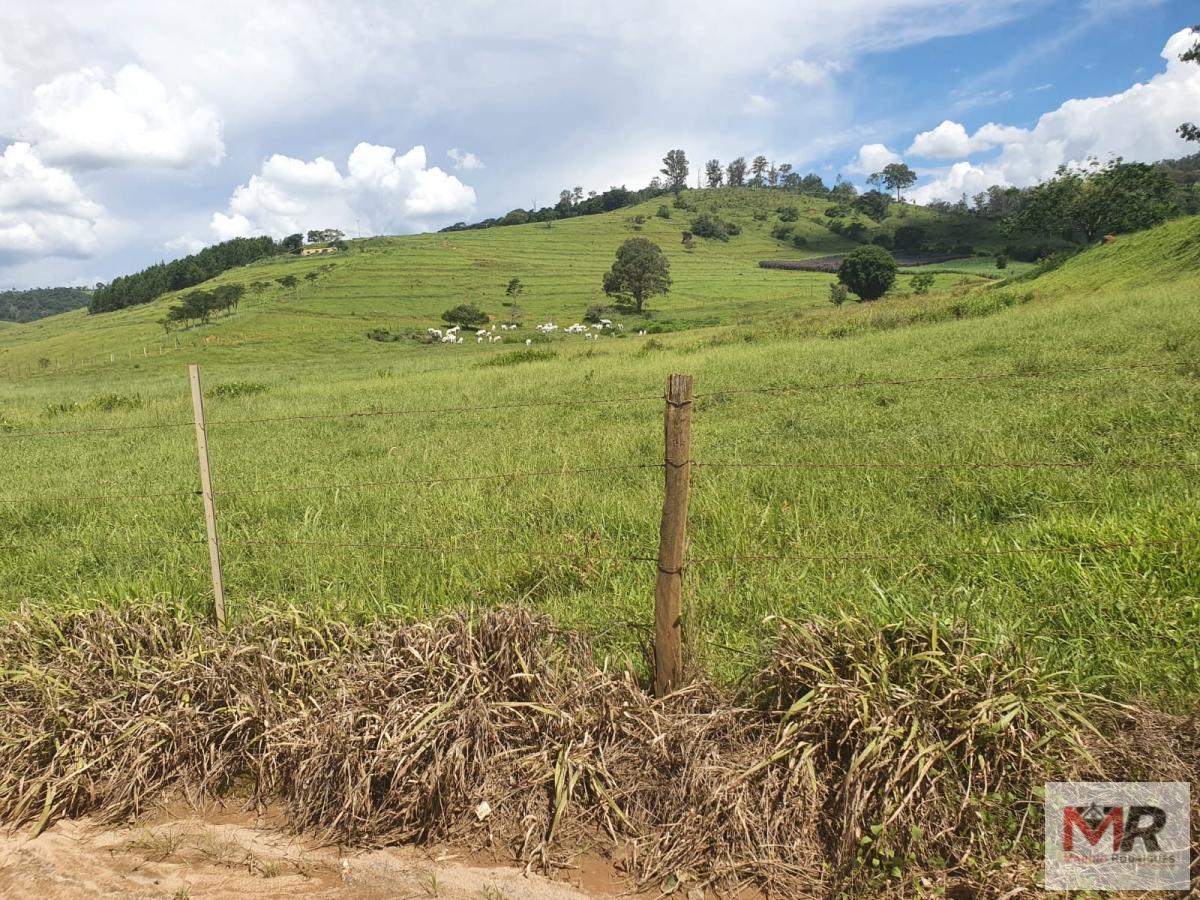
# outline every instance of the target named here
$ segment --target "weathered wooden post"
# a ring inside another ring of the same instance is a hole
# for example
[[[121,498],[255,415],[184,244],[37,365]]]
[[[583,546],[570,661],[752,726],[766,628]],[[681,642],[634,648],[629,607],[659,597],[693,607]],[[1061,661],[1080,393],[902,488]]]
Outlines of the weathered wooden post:
[[[687,534],[687,524],[691,461],[690,452],[691,437],[690,433],[693,386],[692,376],[675,374],[668,376],[665,411],[665,495],[661,521],[655,597],[655,696],[663,697],[682,685],[684,677],[682,635],[682,583]]]
[[[189,370],[204,511],[214,596],[213,614],[217,625],[223,628],[226,620],[225,597],[214,496],[212,486],[206,431],[200,371],[198,365],[190,365]]]

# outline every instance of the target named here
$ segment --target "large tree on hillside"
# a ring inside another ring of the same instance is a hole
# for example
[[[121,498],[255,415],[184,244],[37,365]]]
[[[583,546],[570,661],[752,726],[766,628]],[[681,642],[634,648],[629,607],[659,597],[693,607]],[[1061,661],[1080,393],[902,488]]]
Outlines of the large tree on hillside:
[[[645,238],[638,237],[626,240],[616,252],[616,259],[611,269],[603,276],[603,289],[605,293],[624,302],[632,302],[637,313],[641,313],[645,301],[651,296],[668,293],[671,283],[669,261],[657,244]]]
[[[659,171],[666,177],[666,187],[677,194],[686,187],[686,182],[689,172],[688,161],[683,150],[679,149],[669,150],[663,160],[664,167]]]
[[[731,187],[739,187],[744,186],[745,182],[746,166],[746,161],[744,157],[739,157],[727,164],[726,171],[726,183]]]
[[[873,173],[868,179],[868,183],[876,186],[881,184],[890,191],[895,191],[897,203],[902,201],[902,191],[912,186],[918,180],[918,176],[906,163],[890,163],[879,172]]]
[[[750,168],[752,176],[750,185],[754,187],[762,187],[764,182],[763,176],[768,166],[768,162],[765,156],[759,155],[753,159]]]
[[[1193,123],[1184,123],[1179,126],[1178,132],[1186,141],[1200,141],[1200,127]],[[1191,47],[1180,56],[1180,60],[1184,62],[1191,62],[1200,64],[1200,40],[1197,40]],[[1192,27],[1192,33],[1200,35],[1200,25]]]
[[[712,188],[721,187],[723,179],[723,169],[718,159],[710,159],[705,166],[705,176],[708,188]]]

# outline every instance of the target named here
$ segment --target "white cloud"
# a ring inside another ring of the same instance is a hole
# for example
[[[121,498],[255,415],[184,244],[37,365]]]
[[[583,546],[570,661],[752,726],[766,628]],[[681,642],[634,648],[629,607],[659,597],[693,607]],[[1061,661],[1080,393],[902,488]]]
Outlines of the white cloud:
[[[175,238],[168,240],[163,243],[163,248],[170,251],[181,252],[185,255],[194,254],[209,245],[204,240],[197,238],[190,233],[186,233]]]
[[[846,167],[846,171],[852,174],[869,175],[882,170],[887,164],[902,162],[902,157],[889,149],[883,144],[879,143],[863,144],[857,155]]]
[[[949,158],[966,156],[1005,144],[1022,140],[1029,133],[1020,128],[987,123],[970,136],[962,124],[946,119],[934,129],[918,134],[907,151],[909,155],[931,158]]]
[[[1080,164],[1090,157],[1120,156],[1131,161],[1149,161],[1186,155],[1192,148],[1175,133],[1179,123],[1195,118],[1200,106],[1200,68],[1177,59],[1195,40],[1189,28],[1172,35],[1162,52],[1167,67],[1148,81],[1111,96],[1069,100],[1041,117],[1032,130],[988,123],[970,139],[969,153],[987,146],[1002,146],[998,158],[981,164],[957,163],[939,177],[911,192],[912,199],[921,203],[936,199],[957,199],[964,190],[970,194],[993,184],[1026,186],[1051,177],[1060,165]],[[918,135],[915,144],[934,132]]]
[[[817,63],[801,58],[797,58],[772,70],[770,77],[789,81],[803,86],[812,87],[822,84],[834,74],[844,71],[838,62],[825,62]]]
[[[264,233],[279,236],[321,227],[336,227],[348,232],[391,233],[424,229],[437,221],[474,211],[475,191],[438,167],[428,167],[424,148],[418,145],[399,157],[393,147],[359,143],[348,157],[345,175],[330,160],[320,157],[308,162],[276,154],[264,162],[261,171],[235,190],[225,212],[213,213],[211,227],[218,239]]]
[[[454,169],[471,171],[486,168],[481,159],[474,153],[456,148],[452,148],[447,151],[447,156],[452,160]]]
[[[743,105],[743,111],[748,114],[753,115],[758,115],[767,113],[774,109],[775,105],[774,101],[760,94],[750,94],[746,99]]]
[[[97,253],[99,243],[96,231],[104,212],[100,205],[88,199],[68,172],[45,165],[30,144],[19,142],[9,145],[0,157],[0,263],[8,263],[48,256],[87,257]]]
[[[34,89],[34,107],[29,117],[29,136],[36,140],[39,153],[46,159],[88,167],[134,164],[180,167],[219,163],[224,155],[221,123],[217,113],[186,88],[171,93],[157,78],[139,66],[130,64],[120,68],[110,80],[97,68],[87,68],[61,75]]]

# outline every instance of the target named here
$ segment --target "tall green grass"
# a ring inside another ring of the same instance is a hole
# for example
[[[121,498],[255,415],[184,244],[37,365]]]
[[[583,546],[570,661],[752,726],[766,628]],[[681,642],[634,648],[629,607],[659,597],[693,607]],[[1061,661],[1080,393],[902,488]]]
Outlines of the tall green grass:
[[[596,300],[594,281],[627,224],[622,213],[554,224],[369,242],[296,300],[271,298],[183,338],[185,350],[7,381],[0,401],[0,602],[86,605],[92,598],[163,597],[203,610],[209,588],[185,362],[203,367],[222,538],[231,611],[236,616],[295,601],[353,619],[397,612],[425,617],[450,607],[523,602],[593,632],[602,651],[639,659],[651,623],[654,565],[631,558],[655,555],[662,474],[653,469],[519,476],[662,461],[661,401],[547,403],[656,397],[670,371],[696,375],[693,451],[698,462],[808,464],[822,468],[696,469],[691,526],[690,612],[700,664],[730,678],[756,663],[764,616],[811,617],[848,611],[882,622],[936,614],[1044,655],[1084,689],[1191,703],[1200,691],[1200,519],[1196,482],[1200,340],[1197,272],[1158,264],[1195,235],[1195,219],[1140,236],[1141,255],[1103,247],[1034,282],[979,291],[955,284],[930,296],[833,309],[821,275],[808,301],[792,293],[805,276],[756,269],[770,231],[687,253],[672,247],[677,285],[656,319],[693,326],[649,337],[628,317],[624,338],[556,339],[529,362],[524,346],[380,344],[362,336],[368,326],[427,327],[448,304],[458,273],[485,271],[501,290],[511,274],[527,282],[527,321],[562,314]],[[13,355],[115,347],[153,326],[154,309],[139,309],[90,320],[74,314],[4,332],[0,345]],[[932,464],[1037,460],[1081,463],[1078,469],[939,469]],[[1028,377],[855,387],[854,383],[998,372]],[[236,420],[406,409],[405,414],[234,424]],[[40,496],[166,493],[177,496],[59,502]],[[33,432],[139,427],[138,431],[34,437]],[[1055,547],[1147,543],[1144,549],[1057,550]],[[718,390],[795,386],[780,394],[719,394]],[[642,230],[680,225],[649,217]],[[264,265],[267,275],[304,261]],[[1163,368],[1091,371],[1136,364]],[[396,484],[422,478],[472,480]]]

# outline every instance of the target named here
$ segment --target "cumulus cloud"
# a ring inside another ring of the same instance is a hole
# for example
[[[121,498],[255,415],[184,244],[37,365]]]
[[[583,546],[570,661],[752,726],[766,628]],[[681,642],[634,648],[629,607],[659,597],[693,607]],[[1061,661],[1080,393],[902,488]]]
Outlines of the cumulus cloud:
[[[801,58],[796,58],[772,70],[771,77],[788,81],[802,86],[813,87],[821,84],[835,74],[842,71],[841,65],[835,62],[814,62]]]
[[[418,145],[400,156],[394,148],[362,142],[350,154],[344,175],[332,161],[319,157],[309,162],[277,154],[264,161],[261,171],[235,190],[225,211],[213,214],[210,225],[218,240],[263,233],[280,236],[318,227],[335,227],[350,232],[390,233],[420,230],[440,220],[473,212],[475,201],[474,190],[438,167],[428,167],[424,147]]]
[[[1092,157],[1104,159],[1117,155],[1131,161],[1149,161],[1186,155],[1191,149],[1175,132],[1179,123],[1193,117],[1200,106],[1200,68],[1177,59],[1195,40],[1189,28],[1172,35],[1161,53],[1167,65],[1159,74],[1122,92],[1108,96],[1070,100],[1042,116],[1032,130],[989,123],[969,139],[965,155],[988,146],[1002,148],[997,158],[979,164],[961,161],[911,193],[914,201],[922,203],[937,199],[956,199],[964,192],[972,194],[993,184],[1027,186],[1052,176],[1059,166],[1080,164]],[[932,136],[949,123],[944,124],[917,137],[913,144],[940,149]]]
[[[97,229],[104,211],[100,205],[88,199],[68,171],[45,165],[30,144],[19,142],[9,145],[0,157],[0,263],[8,263],[48,256],[87,257],[95,254],[98,248]]]
[[[1012,142],[1020,142],[1028,133],[1024,129],[987,122],[970,137],[962,124],[946,119],[934,129],[918,134],[907,151],[909,155],[931,158],[950,158],[966,156]]]
[[[486,168],[481,159],[474,153],[456,148],[452,148],[446,152],[448,156],[452,161],[454,169],[471,171]]]
[[[868,175],[880,171],[888,164],[902,162],[901,156],[880,143],[862,145],[856,157],[847,165],[846,170],[853,174]]]
[[[136,64],[121,67],[110,80],[99,68],[85,68],[61,75],[34,89],[34,106],[29,118],[29,136],[36,140],[39,153],[46,159],[87,167],[97,167],[130,164],[166,166],[180,168],[202,164],[216,164],[224,157],[221,122],[215,110],[201,102],[189,88],[171,92],[153,75]]]

